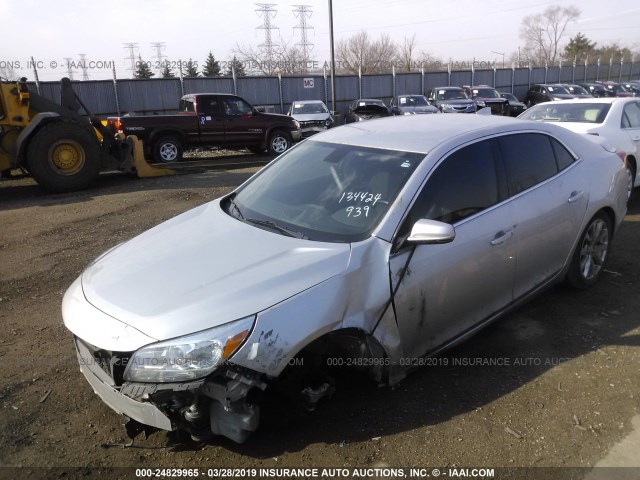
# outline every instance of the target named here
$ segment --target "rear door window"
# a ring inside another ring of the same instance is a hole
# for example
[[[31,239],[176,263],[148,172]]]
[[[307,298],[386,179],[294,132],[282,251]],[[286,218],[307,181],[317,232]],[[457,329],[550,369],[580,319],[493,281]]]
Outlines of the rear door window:
[[[558,173],[558,168],[550,139],[546,135],[530,133],[524,133],[505,136],[499,138],[499,144],[506,170],[510,195],[516,195],[542,182]]]
[[[640,105],[636,102],[628,103],[624,108],[623,116],[622,121],[622,128],[640,128]]]

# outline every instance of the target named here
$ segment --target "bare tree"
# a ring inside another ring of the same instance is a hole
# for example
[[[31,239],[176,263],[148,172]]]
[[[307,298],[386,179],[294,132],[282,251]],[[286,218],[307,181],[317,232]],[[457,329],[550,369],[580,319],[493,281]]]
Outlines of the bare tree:
[[[521,56],[528,59],[537,59],[536,64],[541,65],[547,64],[552,65],[556,64],[561,57],[563,48],[561,43],[569,23],[578,19],[581,12],[574,6],[563,7],[555,5],[547,8],[541,13],[525,17],[522,22],[520,36],[525,41],[525,45],[521,52]]]
[[[398,55],[398,46],[393,42],[388,34],[382,34],[378,40],[372,41],[369,37],[366,31],[362,31],[345,40],[344,38],[338,42],[336,54],[341,70],[350,72],[357,73],[359,68],[363,74],[374,73],[382,73],[390,71],[393,64],[397,61]]]
[[[270,76],[280,73],[284,75],[307,73],[310,68],[310,62],[304,58],[302,50],[294,46],[290,46],[290,42],[280,38],[277,43],[272,46],[270,59],[263,48],[257,47],[250,45],[242,45],[237,43],[233,51],[239,58],[245,66],[245,70],[255,74],[260,74]]]
[[[404,37],[403,42],[400,48],[400,64],[401,70],[409,72],[412,71],[413,64],[416,60],[416,37],[415,33],[410,37]]]
[[[0,76],[1,78],[13,81],[18,79],[18,73],[14,69],[10,62],[0,62]]]

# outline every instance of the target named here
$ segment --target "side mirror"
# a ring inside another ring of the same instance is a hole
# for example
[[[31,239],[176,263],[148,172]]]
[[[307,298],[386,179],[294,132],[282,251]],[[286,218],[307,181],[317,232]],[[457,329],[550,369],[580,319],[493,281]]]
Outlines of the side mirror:
[[[440,244],[452,242],[455,238],[456,235],[454,227],[450,224],[445,223],[433,220],[423,219],[419,219],[413,226],[410,234],[406,241],[415,244]]]

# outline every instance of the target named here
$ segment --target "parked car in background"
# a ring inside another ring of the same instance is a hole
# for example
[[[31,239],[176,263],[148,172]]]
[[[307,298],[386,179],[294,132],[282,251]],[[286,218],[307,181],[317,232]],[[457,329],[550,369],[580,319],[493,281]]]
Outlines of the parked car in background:
[[[640,175],[638,171],[638,161],[640,157],[640,98],[625,98],[577,99],[564,102],[557,102],[538,105],[530,109],[518,118],[523,119],[541,121],[547,123],[555,123],[567,129],[578,133],[594,135],[604,138],[615,148],[624,159],[628,174],[628,197],[632,195],[634,186],[640,186]]]
[[[613,96],[620,97],[629,97],[633,96],[633,93],[629,91],[622,85],[618,83],[611,81],[596,82],[601,84],[608,91],[613,93],[612,97]]]
[[[259,427],[261,391],[288,383],[292,399],[310,411],[336,391],[331,365],[352,366],[369,374],[377,384],[395,385],[421,361],[463,341],[530,298],[565,279],[576,288],[590,288],[603,274],[613,239],[626,214],[625,172],[621,159],[583,137],[555,125],[483,115],[410,115],[332,129],[314,136],[280,156],[230,194],[186,212],[109,250],[92,262],[70,286],[61,302],[64,324],[72,334],[81,371],[94,391],[114,410],[132,419],[126,432],[143,432],[143,425],[179,432],[203,441],[217,434],[241,443]]]
[[[599,98],[610,97],[614,97],[615,93],[608,90],[600,83],[579,83],[579,86],[581,86],[590,93],[591,93],[593,97]]]
[[[349,123],[363,121],[371,119],[384,117],[392,115],[391,109],[381,100],[377,99],[356,99],[349,104],[345,119],[345,123]]]
[[[493,115],[509,115],[509,104],[508,100],[502,97],[496,89],[487,85],[480,85],[478,86],[464,86],[462,87],[470,98],[476,103],[478,109],[485,108],[490,108]]]
[[[579,85],[575,84],[562,84],[563,87],[571,94],[575,96],[575,98],[593,98],[593,95],[589,92],[583,87]]]
[[[500,93],[501,97],[506,99],[508,101],[509,109],[509,115],[515,117],[519,115],[527,109],[527,107],[524,103],[517,99],[515,95],[511,93]]]
[[[536,85],[531,86],[524,99],[524,103],[529,107],[544,102],[565,100],[575,98],[574,95],[570,94],[561,84],[536,84]]]
[[[443,113],[475,113],[477,110],[477,105],[467,94],[464,89],[457,87],[437,87],[429,91],[428,98],[430,103]]]
[[[622,82],[622,84],[627,91],[631,92],[634,96],[639,97],[640,95],[640,83],[626,82]]]
[[[422,95],[398,95],[390,99],[389,105],[393,114],[398,115],[424,114],[439,113],[438,109],[430,104],[426,97]]]
[[[317,100],[305,100],[303,101],[294,101],[289,109],[288,114],[300,123],[301,133],[302,137],[307,137],[330,128],[334,124],[334,120],[323,101]]]

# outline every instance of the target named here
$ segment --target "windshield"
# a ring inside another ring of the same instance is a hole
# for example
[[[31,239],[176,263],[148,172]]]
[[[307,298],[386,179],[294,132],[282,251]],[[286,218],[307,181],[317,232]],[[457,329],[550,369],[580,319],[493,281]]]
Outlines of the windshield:
[[[574,95],[582,95],[586,96],[590,95],[583,87],[576,85],[571,85],[566,87],[569,92]]]
[[[437,91],[437,100],[458,100],[469,99],[469,98],[465,91],[461,89],[449,89],[445,90],[443,89]]]
[[[265,227],[277,233],[286,234],[285,229],[295,236],[313,240],[331,242],[352,242],[366,239],[379,223],[412,173],[425,155],[416,153],[400,152],[356,146],[307,141],[281,156],[228,199],[224,207],[228,214],[248,223]]]
[[[327,109],[323,103],[317,103],[294,103],[292,110],[292,114],[296,115],[297,114],[319,114],[328,113]]]
[[[558,85],[555,85],[551,86],[547,86],[549,93],[558,94],[569,94],[569,92],[562,86]]]
[[[605,103],[570,103],[555,102],[551,103],[538,104],[519,116],[521,118],[531,120],[561,122],[596,123],[602,123],[605,119],[610,109],[611,104]]]
[[[402,106],[412,107],[419,106],[425,106],[429,105],[425,97],[417,95],[419,96],[402,96],[398,97],[399,99],[399,105]]]
[[[480,89],[474,89],[472,94],[476,97],[489,98],[501,98],[499,94],[495,89],[489,88],[484,88]]]

